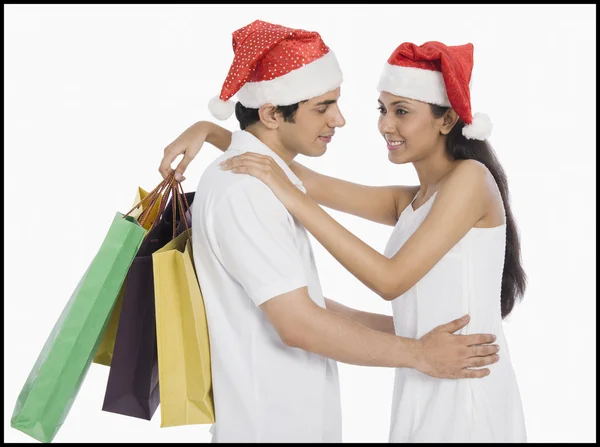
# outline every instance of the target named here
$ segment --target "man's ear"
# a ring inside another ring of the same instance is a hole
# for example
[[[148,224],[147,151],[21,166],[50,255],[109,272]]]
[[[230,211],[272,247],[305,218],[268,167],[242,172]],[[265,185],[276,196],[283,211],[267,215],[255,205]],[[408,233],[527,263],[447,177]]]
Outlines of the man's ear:
[[[449,108],[445,113],[442,119],[442,124],[440,128],[440,132],[444,135],[448,135],[459,119],[458,115],[453,108]]]
[[[277,129],[279,125],[279,119],[280,117],[277,111],[277,106],[270,104],[263,104],[258,110],[260,120],[267,128],[272,129]]]

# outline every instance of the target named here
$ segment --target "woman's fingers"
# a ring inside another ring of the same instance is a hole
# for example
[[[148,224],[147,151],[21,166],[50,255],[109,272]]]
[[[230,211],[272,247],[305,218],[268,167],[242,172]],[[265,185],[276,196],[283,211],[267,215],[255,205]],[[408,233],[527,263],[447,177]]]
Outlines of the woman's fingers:
[[[244,173],[252,175],[261,178],[268,173],[270,168],[266,163],[247,158],[244,159],[240,158],[236,159],[232,158],[220,164],[223,170],[230,170],[237,173]]]

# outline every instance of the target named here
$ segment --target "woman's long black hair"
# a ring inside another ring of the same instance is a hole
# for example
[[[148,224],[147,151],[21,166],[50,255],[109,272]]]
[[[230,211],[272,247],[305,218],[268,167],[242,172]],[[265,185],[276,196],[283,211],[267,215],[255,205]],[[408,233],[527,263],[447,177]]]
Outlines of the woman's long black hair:
[[[466,139],[461,132],[465,124],[460,118],[448,135],[446,143],[446,150],[454,160],[470,159],[477,160],[486,166],[497,183],[504,205],[506,216],[506,246],[501,293],[501,314],[504,319],[512,310],[517,299],[522,299],[526,286],[527,279],[521,261],[519,236],[513,214],[510,207],[508,186],[505,173],[493,149],[487,140]],[[430,104],[433,115],[440,119],[449,108]]]

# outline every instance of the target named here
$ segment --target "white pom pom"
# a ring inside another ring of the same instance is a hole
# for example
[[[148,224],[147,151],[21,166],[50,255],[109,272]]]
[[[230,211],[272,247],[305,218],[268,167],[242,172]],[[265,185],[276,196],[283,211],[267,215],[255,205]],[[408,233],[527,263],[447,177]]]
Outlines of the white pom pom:
[[[484,140],[490,137],[492,129],[492,124],[491,120],[488,115],[481,113],[476,113],[473,117],[472,123],[469,125],[465,125],[462,130],[463,135],[468,139]]]
[[[209,110],[213,117],[220,120],[225,120],[229,118],[234,112],[235,107],[235,103],[231,100],[223,101],[217,96],[210,100],[208,106]]]

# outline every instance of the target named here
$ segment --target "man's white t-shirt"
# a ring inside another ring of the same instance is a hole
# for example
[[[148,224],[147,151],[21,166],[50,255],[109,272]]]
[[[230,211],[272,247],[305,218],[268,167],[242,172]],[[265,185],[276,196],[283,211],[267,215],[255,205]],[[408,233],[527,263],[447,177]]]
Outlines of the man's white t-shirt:
[[[209,166],[201,177],[192,207],[194,260],[205,304],[210,340],[212,375],[216,422],[212,428],[214,442],[341,442],[341,407],[337,366],[334,360],[300,349],[286,346],[259,306],[273,297],[307,286],[310,298],[322,308],[325,304],[307,231],[293,217],[267,186],[252,176],[220,170],[219,162],[248,151],[272,156],[296,186],[305,192],[300,181],[279,156],[248,131],[233,132],[231,145],[226,152]]]

